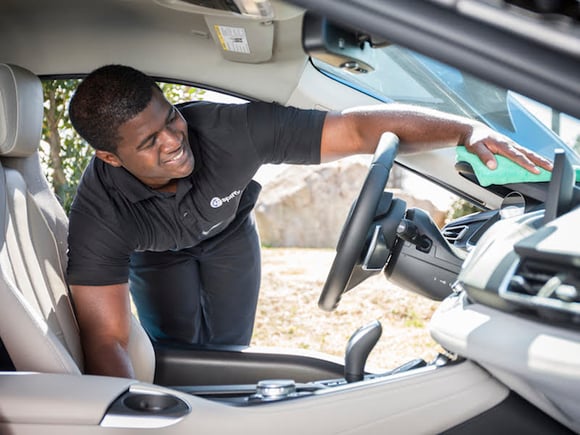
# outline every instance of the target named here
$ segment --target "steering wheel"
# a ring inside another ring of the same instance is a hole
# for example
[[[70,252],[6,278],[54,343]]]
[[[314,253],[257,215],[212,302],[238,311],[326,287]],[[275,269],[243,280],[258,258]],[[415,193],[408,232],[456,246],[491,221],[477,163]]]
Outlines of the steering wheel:
[[[318,302],[319,307],[327,312],[336,309],[342,295],[347,289],[351,276],[364,247],[369,229],[375,217],[375,213],[383,195],[398,148],[399,140],[397,136],[388,132],[382,134],[376,149],[365,180],[358,197],[343,227],[336,251],[335,257]]]

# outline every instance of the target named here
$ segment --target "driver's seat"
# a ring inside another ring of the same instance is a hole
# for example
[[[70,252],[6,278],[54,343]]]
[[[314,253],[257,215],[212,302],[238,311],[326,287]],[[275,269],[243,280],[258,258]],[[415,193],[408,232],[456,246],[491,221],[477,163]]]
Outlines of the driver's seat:
[[[0,337],[16,370],[49,373],[81,374],[83,370],[83,359],[79,331],[64,275],[67,245],[67,217],[45,178],[38,153],[43,119],[43,95],[41,82],[33,73],[18,66],[0,64],[0,196],[5,199],[1,202],[0,219]],[[136,376],[140,381],[153,382],[155,358],[151,343],[138,321],[133,318],[129,349]]]

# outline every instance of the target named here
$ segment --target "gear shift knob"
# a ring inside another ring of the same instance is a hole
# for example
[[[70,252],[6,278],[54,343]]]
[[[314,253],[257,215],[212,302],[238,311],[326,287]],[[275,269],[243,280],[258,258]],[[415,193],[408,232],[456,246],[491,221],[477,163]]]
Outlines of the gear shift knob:
[[[359,381],[364,378],[364,369],[368,356],[382,334],[382,327],[379,321],[376,320],[360,328],[352,335],[347,344],[345,355],[345,378],[348,383]]]

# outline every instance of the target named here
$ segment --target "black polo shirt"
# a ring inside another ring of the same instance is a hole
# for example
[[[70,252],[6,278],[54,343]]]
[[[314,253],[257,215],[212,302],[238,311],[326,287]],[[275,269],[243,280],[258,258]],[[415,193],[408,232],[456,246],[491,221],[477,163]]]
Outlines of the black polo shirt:
[[[158,192],[143,184],[123,168],[116,168],[94,157],[84,172],[71,210],[69,220],[68,283],[74,285],[110,285],[128,282],[130,255],[136,251],[157,251],[180,250],[192,247],[223,232],[234,219],[251,212],[261,188],[252,178],[262,164],[275,163],[316,164],[320,162],[320,147],[322,127],[326,112],[288,108],[269,103],[223,104],[196,102],[179,108],[189,126],[189,139],[195,159],[195,167],[191,175],[179,180],[175,193]]]

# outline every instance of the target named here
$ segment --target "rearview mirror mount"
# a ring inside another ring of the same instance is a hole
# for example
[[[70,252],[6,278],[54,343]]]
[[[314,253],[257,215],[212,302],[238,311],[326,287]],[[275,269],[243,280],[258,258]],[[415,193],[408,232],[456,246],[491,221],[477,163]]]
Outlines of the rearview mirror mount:
[[[356,74],[362,74],[374,71],[371,59],[370,52],[374,47],[388,45],[386,41],[378,39],[368,34],[351,29],[345,28],[330,22],[325,18],[308,12],[304,15],[303,24],[302,43],[304,51],[310,56],[338,68],[344,69]]]

